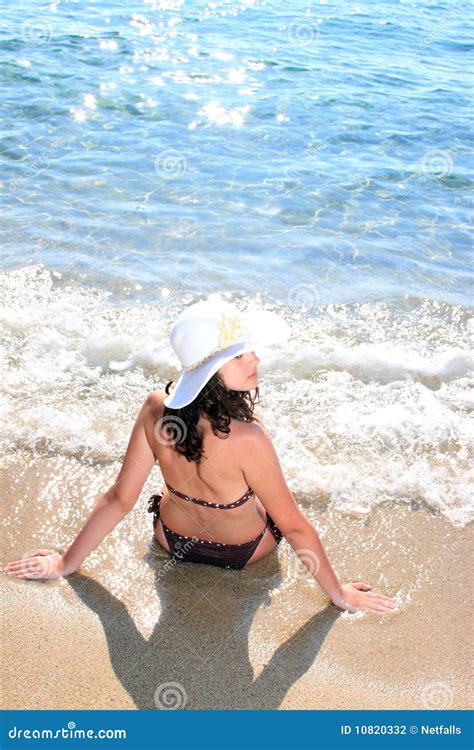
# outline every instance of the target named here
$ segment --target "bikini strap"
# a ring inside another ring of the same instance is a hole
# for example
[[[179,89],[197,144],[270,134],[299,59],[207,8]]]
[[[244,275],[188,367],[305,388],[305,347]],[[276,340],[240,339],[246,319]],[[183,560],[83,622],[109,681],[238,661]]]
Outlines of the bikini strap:
[[[182,493],[171,486],[165,481],[166,486],[172,493],[185,500],[190,501],[203,506],[221,509],[230,509],[241,505],[247,501],[253,494],[253,490],[249,487],[242,497],[235,501],[229,504],[214,503],[205,501]]]

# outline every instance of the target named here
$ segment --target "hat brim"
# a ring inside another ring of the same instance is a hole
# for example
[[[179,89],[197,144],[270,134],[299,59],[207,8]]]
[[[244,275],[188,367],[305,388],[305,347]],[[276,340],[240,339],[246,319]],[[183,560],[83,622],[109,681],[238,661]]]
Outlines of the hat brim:
[[[283,318],[275,313],[268,311],[258,311],[243,315],[245,321],[246,333],[242,340],[225,348],[192,370],[187,370],[182,373],[176,383],[171,394],[166,397],[163,402],[166,407],[174,409],[184,407],[192,402],[212,376],[225,364],[236,356],[253,350],[257,348],[261,349],[273,344],[286,340],[290,332],[289,326]]]

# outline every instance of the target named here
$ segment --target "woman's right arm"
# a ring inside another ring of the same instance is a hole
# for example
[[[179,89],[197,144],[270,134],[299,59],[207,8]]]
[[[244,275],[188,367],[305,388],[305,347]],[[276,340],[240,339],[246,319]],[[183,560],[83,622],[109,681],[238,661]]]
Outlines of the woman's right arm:
[[[139,498],[142,488],[154,465],[155,458],[147,437],[146,426],[150,410],[156,402],[156,395],[150,394],[141,407],[131,434],[123,462],[116,480],[112,486],[100,496],[80,531],[62,557],[51,550],[37,550],[29,557],[9,563],[4,569],[7,574],[20,578],[56,578],[69,575],[77,570],[85,559],[121,521],[131,510]]]
[[[269,435],[263,427],[255,423],[250,423],[242,436],[242,445],[240,453],[242,470],[249,485],[254,491],[301,561],[337,607],[351,611],[361,609],[374,612],[388,612],[394,610],[396,604],[395,599],[370,591],[370,585],[359,581],[341,585],[330,563],[318,534],[313,525],[300,509],[286,483],[279,460]]]

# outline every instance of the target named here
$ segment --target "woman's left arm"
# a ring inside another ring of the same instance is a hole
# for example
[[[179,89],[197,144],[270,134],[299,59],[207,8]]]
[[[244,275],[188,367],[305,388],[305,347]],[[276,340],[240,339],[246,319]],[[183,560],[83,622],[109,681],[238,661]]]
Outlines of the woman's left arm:
[[[4,570],[7,574],[20,578],[31,578],[52,579],[71,574],[81,565],[84,560],[131,510],[135,504],[155,462],[155,457],[147,437],[145,426],[155,397],[151,393],[144,403],[135,422],[121,469],[115,482],[108,490],[101,495],[78,535],[62,557],[51,550],[36,550],[27,558],[7,564]]]

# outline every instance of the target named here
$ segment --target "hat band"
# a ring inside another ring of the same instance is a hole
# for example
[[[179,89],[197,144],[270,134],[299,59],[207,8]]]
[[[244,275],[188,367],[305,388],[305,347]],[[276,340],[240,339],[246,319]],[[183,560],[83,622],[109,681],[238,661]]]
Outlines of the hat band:
[[[185,371],[190,371],[196,368],[212,357],[212,356],[220,351],[221,351],[221,347],[218,346],[208,354],[196,362],[192,365],[186,367],[182,367],[181,370],[187,372]]]

